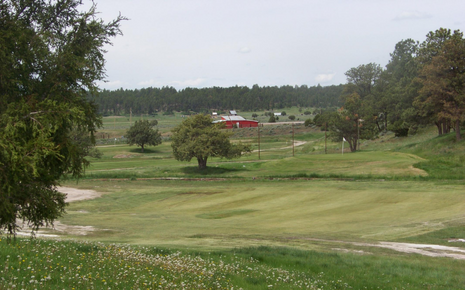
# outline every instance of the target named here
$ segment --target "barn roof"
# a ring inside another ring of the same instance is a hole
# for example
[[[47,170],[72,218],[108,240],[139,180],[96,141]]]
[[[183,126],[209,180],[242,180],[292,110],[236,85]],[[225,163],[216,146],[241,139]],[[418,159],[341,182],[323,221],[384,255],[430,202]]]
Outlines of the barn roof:
[[[246,120],[246,119],[240,116],[222,116],[220,117],[224,120],[233,121],[242,121]]]

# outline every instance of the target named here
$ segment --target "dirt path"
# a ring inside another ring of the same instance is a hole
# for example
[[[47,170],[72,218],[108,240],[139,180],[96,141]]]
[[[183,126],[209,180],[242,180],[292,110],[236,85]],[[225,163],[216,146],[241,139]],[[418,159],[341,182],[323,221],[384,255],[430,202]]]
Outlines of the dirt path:
[[[293,146],[291,145],[289,146],[278,148],[265,149],[261,149],[260,152],[269,151],[278,150],[289,149],[293,148]],[[306,141],[294,141],[294,148],[295,147],[301,146],[307,143]],[[254,150],[251,152],[258,152],[258,150]]]
[[[432,257],[445,257],[457,259],[461,260],[465,260],[465,248],[454,247],[448,246],[429,244],[420,244],[408,243],[390,242],[368,243],[352,242],[336,240],[332,240],[318,239],[309,238],[305,240],[324,242],[328,242],[338,244],[348,244],[356,246],[365,247],[375,247],[389,249],[400,252],[412,254],[412,253]],[[347,252],[367,253],[365,251],[357,250],[352,250],[337,248],[332,248],[336,250]],[[460,239],[458,240],[456,239],[449,242],[465,242],[465,240]]]
[[[394,250],[400,252],[412,254],[418,254],[431,257],[445,257],[457,259],[461,260],[465,260],[465,249],[463,248],[446,246],[429,244],[398,243],[396,242],[381,242],[377,243],[349,243],[356,246],[371,247],[375,247],[389,249]]]

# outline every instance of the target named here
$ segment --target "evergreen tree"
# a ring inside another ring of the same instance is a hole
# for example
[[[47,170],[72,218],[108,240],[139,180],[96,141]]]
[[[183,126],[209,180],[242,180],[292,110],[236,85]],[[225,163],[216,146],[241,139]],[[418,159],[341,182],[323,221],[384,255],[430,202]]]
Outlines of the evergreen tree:
[[[88,12],[81,12],[77,9],[82,2],[77,0],[2,0],[0,4],[0,128],[0,230],[6,230],[10,234],[15,234],[18,228],[17,219],[25,220],[35,231],[41,226],[52,224],[54,220],[65,212],[65,195],[57,191],[56,187],[61,177],[69,173],[78,178],[88,164],[85,158],[86,150],[82,150],[82,144],[72,137],[72,131],[76,130],[90,136],[93,142],[93,133],[101,123],[96,106],[86,98],[97,93],[95,82],[104,79],[104,45],[109,44],[109,38],[120,34],[119,25],[124,18],[120,17],[108,24],[98,19],[95,5]]]

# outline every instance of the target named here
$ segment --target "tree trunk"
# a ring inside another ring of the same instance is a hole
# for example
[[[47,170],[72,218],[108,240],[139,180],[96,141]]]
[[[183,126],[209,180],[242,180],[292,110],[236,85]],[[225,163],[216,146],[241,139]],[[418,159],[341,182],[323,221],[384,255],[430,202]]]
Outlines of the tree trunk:
[[[450,132],[448,123],[447,121],[443,121],[443,130],[442,130],[444,134],[446,134]]]
[[[438,135],[442,135],[443,133],[442,129],[442,125],[441,122],[437,121],[439,122],[435,122],[436,127],[437,125],[438,131]]]
[[[144,152],[144,145],[141,145],[141,150],[143,154]]]
[[[357,149],[357,140],[356,138],[354,139],[350,140],[352,141],[348,140],[348,141],[350,148],[351,152],[355,152]]]
[[[387,132],[388,122],[388,118],[387,120],[388,114],[389,113],[385,112],[384,119],[384,132]]]
[[[199,169],[205,169],[207,166],[207,158],[203,159],[205,158],[197,157]]]
[[[456,140],[457,142],[461,140],[460,125],[460,121],[458,120],[456,120],[455,126]]]

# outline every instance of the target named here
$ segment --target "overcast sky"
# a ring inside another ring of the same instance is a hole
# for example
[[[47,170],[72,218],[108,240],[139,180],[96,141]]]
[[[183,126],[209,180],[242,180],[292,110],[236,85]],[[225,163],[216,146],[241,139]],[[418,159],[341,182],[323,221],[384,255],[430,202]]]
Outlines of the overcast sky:
[[[252,86],[256,83],[260,86],[304,85],[313,86],[319,84],[323,86],[345,83],[346,79],[344,73],[352,67],[372,62],[385,66],[389,60],[396,43],[408,37],[423,42],[427,33],[441,27],[465,31],[465,0],[314,0],[106,0],[95,0],[100,17],[108,21],[115,18],[120,13],[131,20],[122,22],[121,28],[124,35],[113,39],[113,46],[107,47],[106,59],[107,81],[99,86],[111,90],[121,88],[128,89],[169,86],[181,89],[188,87],[209,87]],[[82,0],[89,6],[90,0]]]

